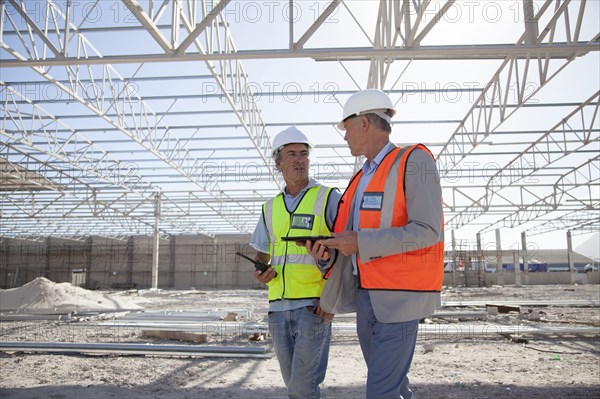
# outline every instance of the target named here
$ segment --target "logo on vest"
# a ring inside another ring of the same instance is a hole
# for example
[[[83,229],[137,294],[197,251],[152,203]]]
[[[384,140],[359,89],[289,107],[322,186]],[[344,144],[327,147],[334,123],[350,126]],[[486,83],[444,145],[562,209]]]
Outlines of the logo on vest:
[[[381,192],[365,192],[363,196],[361,205],[359,210],[376,210],[378,211],[382,209],[383,193]]]
[[[293,214],[291,222],[291,228],[295,229],[312,230],[313,225],[314,221],[314,215],[304,214]]]

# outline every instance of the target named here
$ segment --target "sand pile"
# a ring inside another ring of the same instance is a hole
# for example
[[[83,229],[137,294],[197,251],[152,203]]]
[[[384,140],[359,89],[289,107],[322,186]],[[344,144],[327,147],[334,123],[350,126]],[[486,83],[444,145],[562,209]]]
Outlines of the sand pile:
[[[113,298],[108,295],[84,289],[68,283],[55,283],[43,277],[39,277],[20,287],[9,289],[0,289],[0,312],[16,312],[42,314],[77,312],[114,311],[141,309],[140,307],[122,300]]]

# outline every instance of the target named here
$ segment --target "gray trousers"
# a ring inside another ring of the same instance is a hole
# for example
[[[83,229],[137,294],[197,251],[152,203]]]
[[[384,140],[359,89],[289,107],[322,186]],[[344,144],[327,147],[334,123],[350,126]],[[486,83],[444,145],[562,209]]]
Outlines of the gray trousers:
[[[368,290],[359,289],[357,295],[357,332],[362,352],[368,368],[366,399],[412,399],[413,394],[409,387],[408,374],[415,349],[419,320],[395,323],[381,323],[376,318],[372,306]]]

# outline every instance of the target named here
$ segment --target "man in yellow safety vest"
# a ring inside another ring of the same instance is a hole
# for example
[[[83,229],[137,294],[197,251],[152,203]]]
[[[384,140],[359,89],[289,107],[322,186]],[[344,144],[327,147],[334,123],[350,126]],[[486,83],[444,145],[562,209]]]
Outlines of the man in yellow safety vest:
[[[262,215],[251,238],[250,245],[258,251],[256,259],[266,264],[270,262],[271,267],[262,272],[255,271],[255,278],[268,286],[269,312],[269,327],[284,382],[290,398],[320,398],[320,386],[325,378],[331,334],[331,315],[322,311],[318,302],[324,285],[323,274],[332,262],[319,262],[307,252],[306,248],[287,238],[305,236],[331,236],[340,195],[337,190],[319,184],[309,177],[309,155],[312,147],[305,135],[295,127],[291,127],[277,134],[273,141],[273,156],[277,170],[282,174],[286,185],[283,191],[264,204]]]

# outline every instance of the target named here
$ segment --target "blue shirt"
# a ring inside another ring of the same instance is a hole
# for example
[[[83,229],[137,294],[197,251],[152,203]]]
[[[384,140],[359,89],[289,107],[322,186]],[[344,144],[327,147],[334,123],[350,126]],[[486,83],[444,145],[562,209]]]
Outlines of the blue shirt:
[[[364,192],[379,165],[384,158],[396,146],[389,141],[376,156],[372,161],[365,161],[362,169],[363,173],[358,184],[354,200],[353,224],[352,229],[354,231],[359,231],[360,213],[360,205],[363,199]],[[351,255],[354,273],[357,276],[357,259],[356,254]]]
[[[270,254],[270,240],[263,214],[259,219],[250,241],[250,246],[259,252]],[[308,306],[316,306],[318,300],[309,299],[293,300],[282,299],[282,300],[270,302],[269,307],[269,311],[286,311]],[[341,195],[337,189],[333,189],[330,194],[327,202],[325,218],[328,227],[331,231],[337,214],[338,205]],[[288,210],[292,210],[296,209],[307,190],[319,184],[314,179],[310,179],[308,185],[295,196],[288,194],[284,189],[282,192],[285,204]]]

